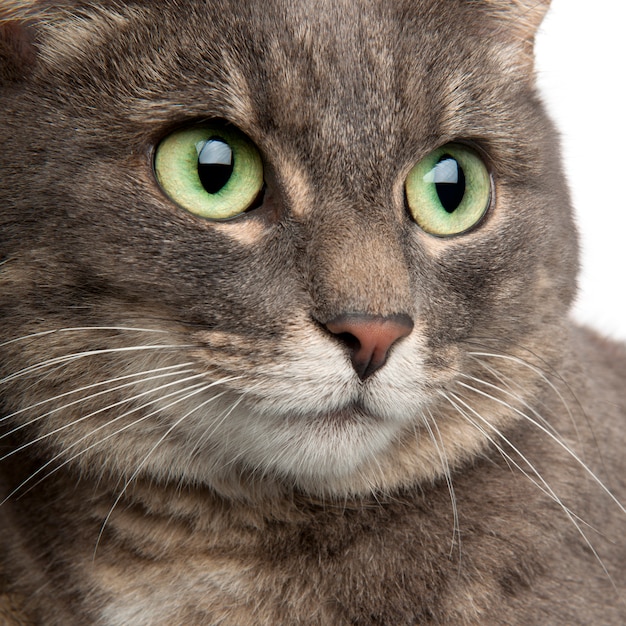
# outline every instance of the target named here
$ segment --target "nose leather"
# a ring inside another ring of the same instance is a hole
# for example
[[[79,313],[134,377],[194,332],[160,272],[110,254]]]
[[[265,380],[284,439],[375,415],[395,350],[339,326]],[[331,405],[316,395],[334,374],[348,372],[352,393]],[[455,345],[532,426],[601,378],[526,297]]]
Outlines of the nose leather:
[[[353,367],[360,379],[365,380],[385,364],[391,347],[398,341],[411,333],[414,324],[411,318],[405,314],[381,316],[357,313],[350,313],[338,316],[327,322],[325,326],[338,340],[348,347]]]

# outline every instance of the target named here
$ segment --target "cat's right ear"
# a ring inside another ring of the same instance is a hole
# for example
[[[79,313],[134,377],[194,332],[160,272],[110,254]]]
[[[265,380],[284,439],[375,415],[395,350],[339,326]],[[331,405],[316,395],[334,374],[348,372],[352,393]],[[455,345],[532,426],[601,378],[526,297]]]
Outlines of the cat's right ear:
[[[37,9],[41,9],[37,0],[0,0],[0,85],[5,85],[17,82],[27,77],[34,67],[37,57],[35,27]]]

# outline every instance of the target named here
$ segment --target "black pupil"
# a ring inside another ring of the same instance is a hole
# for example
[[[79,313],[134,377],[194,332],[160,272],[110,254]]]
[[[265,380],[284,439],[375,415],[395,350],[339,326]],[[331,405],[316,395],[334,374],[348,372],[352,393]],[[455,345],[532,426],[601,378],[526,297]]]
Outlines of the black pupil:
[[[462,201],[466,191],[465,176],[463,170],[456,159],[449,155],[443,155],[439,160],[435,168],[435,184],[437,193],[442,206],[446,212],[451,213],[457,209]]]
[[[198,174],[202,185],[207,192],[211,194],[218,193],[228,182],[232,174],[234,167],[234,159],[232,150],[228,144],[222,139],[218,137],[214,137],[201,144],[196,145],[198,152]]]

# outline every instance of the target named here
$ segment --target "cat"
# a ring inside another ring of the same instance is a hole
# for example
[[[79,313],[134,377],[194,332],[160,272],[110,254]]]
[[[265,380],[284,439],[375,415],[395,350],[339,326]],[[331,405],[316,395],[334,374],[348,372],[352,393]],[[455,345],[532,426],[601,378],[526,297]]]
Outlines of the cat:
[[[534,88],[533,42],[549,0],[130,0],[0,0],[0,437],[0,621],[5,624],[104,625],[551,625],[626,624],[625,348],[573,323],[568,313],[576,292],[578,242],[555,131]]]

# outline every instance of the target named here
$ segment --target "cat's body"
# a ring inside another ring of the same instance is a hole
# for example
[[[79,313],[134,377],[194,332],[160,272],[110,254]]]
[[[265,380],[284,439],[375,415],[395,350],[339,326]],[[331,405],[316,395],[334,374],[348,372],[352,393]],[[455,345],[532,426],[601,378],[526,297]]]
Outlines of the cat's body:
[[[626,350],[573,325],[567,315],[575,290],[576,238],[552,128],[534,94],[531,38],[547,6],[536,2],[470,1],[370,2],[78,2],[0,3],[3,155],[0,206],[0,394],[2,414],[0,615],[8,624],[333,624],[623,624],[626,620],[624,444]],[[264,186],[248,212],[226,221],[205,220],[168,199],[167,140],[183,126],[210,130],[196,158],[216,136],[247,142],[213,120],[232,123],[260,150],[236,153],[253,168],[262,161]],[[478,159],[489,170],[488,211],[451,236],[430,235],[409,188],[408,173],[442,145],[471,165]]]

